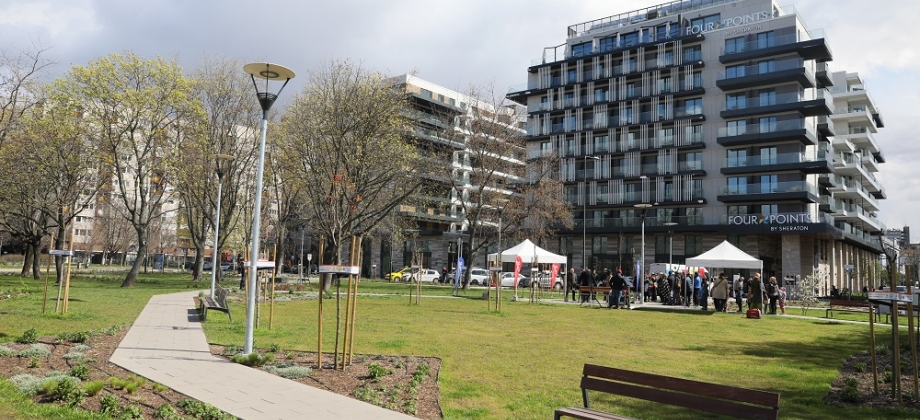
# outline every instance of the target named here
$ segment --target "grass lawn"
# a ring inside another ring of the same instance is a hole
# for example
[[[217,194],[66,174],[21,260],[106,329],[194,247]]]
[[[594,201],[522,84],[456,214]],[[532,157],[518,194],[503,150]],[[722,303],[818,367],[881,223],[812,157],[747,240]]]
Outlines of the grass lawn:
[[[905,412],[831,407],[821,402],[845,357],[868,348],[868,326],[778,317],[750,320],[739,315],[694,312],[616,311],[582,308],[571,305],[533,304],[525,302],[504,302],[502,314],[487,313],[485,301],[467,298],[451,299],[423,297],[421,306],[410,305],[408,296],[362,296],[359,301],[355,353],[433,356],[443,358],[439,380],[442,406],[447,419],[467,419],[548,418],[556,407],[580,404],[579,380],[582,364],[587,362],[704,381],[781,392],[781,419],[905,418]],[[266,348],[275,343],[283,349],[316,351],[316,300],[275,303],[274,330],[268,330],[268,307],[263,305],[261,327],[255,333],[257,347]],[[597,397],[597,407],[637,418],[700,418],[700,414],[634,400]],[[210,317],[204,328],[211,343],[243,345],[245,308],[242,304],[231,305],[235,321],[231,323],[224,317]],[[324,351],[332,350],[334,343],[334,300],[325,300]],[[361,292],[383,293],[408,289],[404,284],[364,283]],[[422,295],[450,295],[448,287],[427,287]],[[482,290],[466,291],[468,297],[480,297]]]

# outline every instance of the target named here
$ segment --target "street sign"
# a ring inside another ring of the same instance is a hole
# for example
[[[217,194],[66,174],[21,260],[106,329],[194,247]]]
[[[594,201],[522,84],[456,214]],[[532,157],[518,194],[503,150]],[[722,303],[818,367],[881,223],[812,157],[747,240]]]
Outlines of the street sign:
[[[906,302],[908,303],[912,301],[911,295],[892,292],[868,292],[868,300],[899,302]]]
[[[844,265],[844,267],[846,270],[852,270],[854,267],[855,266],[851,264],[848,264]]]
[[[53,250],[49,250],[49,254],[55,256],[71,256],[73,255],[73,251],[65,250],[55,250],[51,249]]]
[[[324,274],[328,273],[337,274],[347,274],[358,275],[360,271],[358,266],[339,265],[320,265],[318,269],[319,273]]]
[[[502,271],[502,267],[500,266],[493,266],[489,268],[490,271],[497,272]]]

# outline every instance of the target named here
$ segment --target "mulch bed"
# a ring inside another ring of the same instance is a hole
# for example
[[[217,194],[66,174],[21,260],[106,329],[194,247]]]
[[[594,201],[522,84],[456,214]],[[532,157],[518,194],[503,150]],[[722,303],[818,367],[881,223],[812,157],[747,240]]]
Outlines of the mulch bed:
[[[893,358],[889,351],[878,355],[877,359],[878,377],[878,396],[874,393],[871,357],[870,352],[860,352],[848,358],[843,364],[838,375],[832,383],[831,388],[823,400],[831,404],[845,406],[917,410],[920,417],[920,400],[913,398],[914,383],[909,351],[901,351],[901,386],[902,402],[897,402],[892,392],[891,375],[891,366]]]

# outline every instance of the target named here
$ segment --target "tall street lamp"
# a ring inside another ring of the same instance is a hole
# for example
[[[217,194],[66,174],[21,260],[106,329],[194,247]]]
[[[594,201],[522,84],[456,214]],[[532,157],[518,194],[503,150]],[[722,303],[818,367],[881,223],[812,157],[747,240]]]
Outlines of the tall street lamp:
[[[583,268],[587,269],[589,266],[587,261],[586,244],[586,225],[587,223],[586,206],[588,199],[587,167],[587,160],[599,161],[601,159],[596,156],[584,156],[583,178],[584,186],[584,194],[582,195],[583,207],[582,219],[583,231],[583,242],[582,240],[583,247],[582,252]]]
[[[668,226],[669,240],[669,271],[673,269],[670,265],[673,265],[673,232],[672,227],[678,224],[675,222],[667,222],[663,225]]]
[[[262,119],[253,216],[252,236],[252,243],[250,256],[249,285],[247,289],[247,302],[246,313],[247,317],[244,347],[243,354],[251,354],[253,350],[253,336],[254,316],[257,292],[257,264],[259,252],[261,207],[266,136],[268,121],[268,113],[278,96],[286,85],[295,75],[293,71],[280,65],[267,63],[251,63],[245,65],[243,70],[251,76],[263,114]],[[276,94],[268,91],[269,81],[280,81],[285,80]],[[264,86],[261,92],[255,78],[265,79]]]
[[[645,256],[645,219],[648,208],[652,208],[652,205],[647,203],[641,203],[635,205],[636,208],[642,209],[641,222],[641,247],[639,271],[637,274],[637,295],[639,299],[639,304],[644,304],[644,290],[643,286],[644,278],[644,268],[646,267]]]
[[[228,162],[234,159],[234,156],[226,154],[216,154],[216,172],[218,183],[216,210],[214,221],[214,237],[212,263],[212,275],[210,291],[210,296],[214,298],[215,292],[215,287],[217,279],[217,273],[220,266],[219,258],[219,226],[221,213],[222,191],[222,179],[224,172],[223,162]]]

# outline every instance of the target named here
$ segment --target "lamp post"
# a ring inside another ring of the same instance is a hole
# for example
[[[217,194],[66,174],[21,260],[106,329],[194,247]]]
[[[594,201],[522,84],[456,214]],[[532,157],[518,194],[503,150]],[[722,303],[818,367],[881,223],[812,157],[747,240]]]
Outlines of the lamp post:
[[[592,160],[597,161],[601,159],[596,156],[584,156],[584,167],[583,171],[584,193],[582,196],[583,206],[582,220],[583,230],[582,252],[583,268],[587,269],[589,266],[587,261],[586,244],[586,226],[587,222],[586,211],[586,206],[588,199],[587,169],[587,160]]]
[[[641,222],[641,239],[640,264],[639,271],[637,274],[637,293],[639,304],[644,304],[644,290],[643,286],[644,278],[644,268],[646,267],[645,258],[645,219],[647,210],[653,206],[647,203],[641,203],[635,205],[636,208],[642,209]]]
[[[672,270],[673,260],[673,234],[672,227],[678,224],[675,222],[667,222],[663,225],[668,226],[669,240],[669,271]]]
[[[216,172],[218,183],[216,209],[214,221],[214,237],[212,263],[212,275],[210,291],[210,296],[215,296],[215,287],[217,279],[217,273],[221,264],[218,259],[219,255],[219,226],[221,213],[222,191],[222,178],[224,174],[222,163],[224,161],[228,162],[234,159],[234,156],[226,154],[216,154]]]
[[[267,63],[252,63],[244,65],[243,70],[251,76],[263,114],[262,119],[254,204],[252,234],[252,243],[250,256],[249,285],[247,290],[246,325],[244,348],[243,354],[252,354],[253,340],[254,313],[256,303],[257,273],[257,264],[259,252],[261,207],[266,136],[268,121],[268,113],[278,96],[289,81],[295,76],[294,72],[287,68],[279,65]],[[276,94],[268,91],[269,81],[280,81],[285,80]],[[264,87],[261,91],[255,79],[257,77],[265,80]]]

